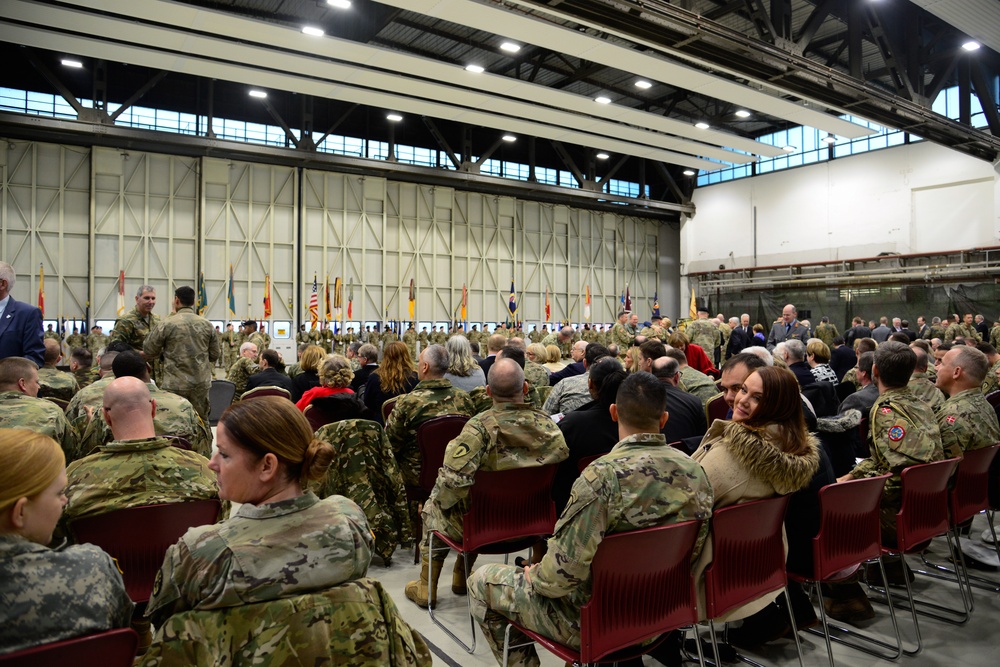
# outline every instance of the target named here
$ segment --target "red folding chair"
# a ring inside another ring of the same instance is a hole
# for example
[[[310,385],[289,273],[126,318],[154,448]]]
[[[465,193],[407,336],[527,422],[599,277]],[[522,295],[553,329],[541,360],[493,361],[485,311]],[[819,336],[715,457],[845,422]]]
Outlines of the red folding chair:
[[[897,641],[893,646],[871,636],[828,623],[820,584],[842,581],[855,574],[863,562],[878,561],[884,578],[884,568],[881,561],[880,503],[885,484],[890,474],[827,485],[819,490],[820,530],[812,540],[813,563],[811,571],[788,571],[789,578],[804,584],[813,584],[818,596],[823,632],[809,629],[810,633],[824,636],[830,667],[835,667],[830,640],[885,659],[896,660],[901,655],[902,649],[894,608],[890,605],[890,614]],[[840,635],[850,636],[892,652],[888,653],[873,650],[846,639]],[[831,628],[839,633],[836,637],[831,632]]]
[[[787,495],[774,498],[747,502],[723,508],[714,512],[711,521],[712,549],[713,561],[704,572],[706,612],[716,665],[721,665],[714,620],[768,593],[783,590],[790,610],[792,603],[788,594],[783,535],[784,516],[788,501]],[[801,667],[802,658],[794,615],[790,614],[794,638]]]
[[[436,547],[438,551],[449,549],[459,552],[465,563],[465,572],[470,573],[468,555],[491,554],[505,554],[526,549],[552,534],[557,517],[551,494],[551,489],[558,463],[543,466],[516,468],[499,471],[480,471],[476,473],[469,495],[469,511],[463,516],[463,539],[453,540],[437,531],[429,531],[427,544],[428,554],[433,555],[435,538],[444,543],[446,547]],[[476,646],[475,621],[471,613],[471,596],[468,596],[473,642],[468,646],[434,616],[434,605],[427,605],[431,621],[472,654]]]
[[[76,667],[132,667],[139,640],[137,633],[128,627],[46,644],[3,655],[0,655],[0,667],[65,667],[69,665]]]
[[[701,521],[688,521],[681,523],[607,535],[600,544],[591,565],[591,599],[580,609],[580,650],[566,646],[513,622],[509,624],[505,635],[503,665],[507,665],[510,642],[511,628],[516,629],[563,660],[580,664],[622,661],[640,656],[656,648],[671,631],[697,624],[697,596],[691,569],[691,557],[699,532]],[[656,636],[661,639],[642,646],[638,645]],[[699,661],[703,661],[699,642]]]
[[[604,455],[602,454],[594,455],[583,457],[577,463],[578,470],[581,474],[584,469],[588,466],[594,461]]]
[[[897,515],[897,543],[895,547],[882,546],[883,554],[898,555],[901,559],[905,554],[921,552],[933,538],[943,535],[947,537],[950,554],[955,562],[959,562],[961,558],[952,539],[948,507],[948,483],[959,462],[959,457],[941,461],[911,466],[902,470],[902,505]],[[914,657],[922,651],[922,642],[917,615],[921,613],[937,618],[943,617],[917,608],[918,602],[926,608],[947,609],[927,602],[915,600],[908,577],[904,577],[907,599],[914,625],[917,648],[911,651],[904,647],[903,652]],[[956,574],[956,581],[962,594],[963,605],[968,613],[968,601],[966,600],[960,575]],[[888,587],[883,587],[884,592],[888,594]]]
[[[89,543],[97,545],[117,560],[122,572],[127,593],[133,602],[139,604],[147,602],[151,593],[155,577],[163,562],[167,548],[177,542],[190,527],[216,523],[221,505],[217,499],[144,506],[118,510],[104,514],[75,520],[69,526],[78,543]]]
[[[724,394],[720,394],[706,402],[705,411],[709,427],[714,420],[725,420],[728,414],[729,408],[728,404],[724,401]]]
[[[272,396],[291,399],[291,393],[286,389],[282,387],[272,386],[260,386],[246,392],[241,396],[240,400],[248,400],[268,396]]]
[[[1000,390],[992,392],[985,397],[988,403],[992,406],[996,407],[1000,402]]]
[[[381,411],[383,423],[387,422],[389,416],[394,408],[399,397],[398,396],[385,400],[381,407]]]

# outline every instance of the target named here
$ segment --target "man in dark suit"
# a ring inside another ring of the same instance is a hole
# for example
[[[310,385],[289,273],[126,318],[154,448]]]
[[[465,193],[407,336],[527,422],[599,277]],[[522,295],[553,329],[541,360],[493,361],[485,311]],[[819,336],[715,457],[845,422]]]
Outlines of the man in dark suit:
[[[560,380],[578,375],[582,375],[586,370],[584,363],[585,354],[588,343],[582,340],[576,342],[571,349],[571,357],[573,361],[560,371],[555,372],[550,375],[549,381],[550,386],[555,386]]]
[[[282,372],[283,364],[277,351],[272,349],[267,349],[260,356],[260,371],[250,376],[247,381],[247,392],[258,387],[279,387],[287,390],[291,396],[295,392],[292,380]]]
[[[360,367],[355,373],[354,377],[351,383],[351,389],[358,393],[360,389],[366,385],[368,377],[378,368],[378,350],[372,343],[364,343],[358,350],[357,356]]]
[[[811,372],[810,367],[805,360],[806,352],[806,348],[802,341],[795,340],[785,341],[786,357],[788,369],[794,373],[800,385],[804,387],[817,381]]]
[[[754,345],[753,332],[749,325],[749,316],[744,314],[741,319],[730,318],[729,323],[731,328],[731,332],[725,355],[725,360],[740,353],[747,347]]]
[[[483,371],[486,378],[488,379],[490,370],[496,358],[497,353],[506,345],[507,339],[501,334],[493,334],[487,340],[487,350],[488,354],[479,364]]]
[[[929,337],[925,335],[929,332],[929,327],[926,323],[924,316],[918,316],[917,323],[918,329],[916,333],[917,338],[923,339]]]
[[[703,436],[707,429],[707,421],[705,411],[701,400],[695,396],[682,390],[677,386],[680,379],[679,364],[674,358],[663,356],[652,361],[652,374],[665,385],[667,392],[667,404],[668,422],[661,430],[666,437],[668,444],[689,438]]]
[[[846,345],[843,337],[838,336],[834,338],[831,353],[830,367],[837,375],[838,381],[842,381],[845,374],[857,364],[857,357],[854,351],[850,346]]]
[[[871,332],[871,337],[879,343],[884,343],[892,332],[892,330],[888,325],[888,319],[885,315],[880,318],[880,323],[878,327],[874,328]]]
[[[42,313],[38,308],[15,300],[10,294],[16,281],[16,273],[9,263],[0,260],[0,358],[15,357],[23,357],[35,362],[39,368],[44,364],[44,352]]]
[[[864,338],[871,338],[872,330],[865,325],[861,317],[855,316],[852,322],[853,326],[845,333],[845,341],[847,345],[853,349],[855,341]]]
[[[912,342],[917,339],[918,335],[914,331],[909,328],[909,321],[904,319],[900,323],[900,327],[899,331],[907,336],[910,342]]]

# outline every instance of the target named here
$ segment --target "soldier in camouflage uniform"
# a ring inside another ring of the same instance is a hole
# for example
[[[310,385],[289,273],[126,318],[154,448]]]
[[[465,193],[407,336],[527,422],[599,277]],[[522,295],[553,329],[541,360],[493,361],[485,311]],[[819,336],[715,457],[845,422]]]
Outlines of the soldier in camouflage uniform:
[[[418,360],[417,344],[418,338],[417,334],[411,322],[408,328],[404,333],[402,339],[403,342],[407,347],[411,357],[415,362]]]
[[[405,485],[418,486],[421,468],[421,456],[416,437],[419,426],[431,418],[446,415],[458,415],[471,416],[475,413],[473,404],[467,393],[453,387],[449,381],[443,377],[449,365],[448,353],[443,346],[431,346],[421,351],[418,363],[418,383],[412,391],[399,397],[385,424],[385,430],[390,447],[394,454]]]
[[[73,350],[70,362],[70,369],[78,384],[78,390],[88,386],[95,381],[100,378],[99,369],[92,367],[92,356],[89,350],[85,347],[78,347]]]
[[[181,286],[175,290],[173,314],[161,322],[146,339],[144,350],[147,359],[163,359],[159,387],[182,396],[190,401],[204,421],[208,422],[210,413],[209,396],[215,362],[221,357],[221,350],[212,325],[207,319],[195,313],[193,309],[195,297],[194,289],[188,286]]]
[[[993,327],[990,331],[989,338],[989,343],[996,349],[1000,349],[1000,325],[998,325]]]
[[[590,393],[589,386],[589,370],[592,365],[601,359],[609,355],[607,348],[597,343],[586,345],[581,360],[584,364],[586,370],[583,374],[564,378],[555,385],[544,402],[543,410],[548,414],[553,415],[560,413],[564,414],[577,409],[594,400]]]
[[[675,348],[667,350],[667,355],[677,360],[680,367],[679,373],[680,377],[678,386],[681,390],[698,397],[705,405],[718,393],[718,388],[714,380],[709,376],[689,366],[684,351]]]
[[[823,316],[815,331],[815,336],[823,341],[828,347],[833,348],[833,339],[839,335],[837,327],[829,322],[829,318],[827,316]]]
[[[62,339],[61,333],[53,329],[53,325],[49,324],[46,330],[43,335],[43,340],[54,340],[61,345]]]
[[[981,386],[981,390],[984,396],[1000,389],[1000,360],[1000,356],[992,345],[990,345],[981,350],[987,355],[987,360],[990,365]]]
[[[108,343],[108,336],[102,332],[102,328],[98,326],[93,326],[88,337],[86,345],[92,356],[93,365],[98,365],[100,352]]]
[[[478,470],[499,470],[555,464],[568,458],[568,450],[562,433],[548,415],[523,402],[526,389],[523,372],[516,362],[510,359],[498,359],[490,370],[489,389],[495,407],[470,419],[458,436],[447,445],[443,462],[434,487],[422,512],[425,539],[434,530],[457,540],[462,538],[462,517],[468,510],[468,494]],[[423,607],[435,603],[437,582],[448,549],[436,550],[430,555],[425,548],[422,552],[422,567],[420,579],[407,584],[405,592],[407,598]],[[467,574],[463,560],[458,557],[453,575],[452,590],[457,594],[465,595]]]
[[[98,452],[73,462],[67,469],[68,484],[65,493],[69,500],[62,518],[68,524],[76,519],[133,507],[218,498],[218,492],[215,475],[208,467],[209,461],[200,454],[175,447],[167,439],[156,436],[150,407],[151,395],[145,384],[136,377],[122,377],[113,381],[104,393],[103,417],[94,418],[108,421],[116,439],[109,444],[101,445]]]
[[[222,338],[222,349],[224,361],[224,368],[227,373],[235,362],[239,355],[240,345],[244,342],[241,334],[233,330],[233,324],[228,324]]]
[[[231,366],[227,375],[227,380],[236,384],[236,391],[235,396],[240,397],[246,390],[247,382],[250,376],[261,370],[256,361],[258,357],[258,347],[252,342],[249,341],[242,344],[240,348],[240,355],[236,362]]]
[[[554,345],[559,347],[563,359],[570,358],[572,349],[574,342],[574,330],[570,327],[566,326],[561,328],[558,332],[551,333],[542,340],[541,344],[545,346]]]
[[[397,545],[411,543],[413,538],[403,480],[384,431],[377,423],[361,419],[348,419],[323,426],[314,436],[333,445],[337,453],[326,478],[315,492],[321,498],[337,494],[353,500],[364,512],[374,535],[374,550],[388,568]]]
[[[60,493],[66,479],[64,469],[65,461],[59,447],[49,438],[24,430],[0,430],[0,510],[6,518],[0,537],[0,655],[76,637],[129,626],[133,607],[125,590],[121,576],[111,557],[93,545],[73,546],[55,551],[44,546],[51,540],[65,498]],[[30,664],[32,659],[24,659],[23,664]]]
[[[61,358],[61,347],[57,340],[46,338],[45,342],[44,364],[38,371],[38,376],[40,387],[38,394],[38,398],[54,398],[69,402],[80,388],[75,376],[71,373],[60,371],[56,367]]]
[[[591,463],[574,483],[569,503],[556,525],[546,553],[539,564],[522,568],[495,563],[479,569],[469,578],[473,613],[498,661],[502,661],[507,618],[573,648],[580,648],[580,608],[589,601],[591,593],[590,566],[605,535],[694,520],[704,521],[692,557],[700,555],[713,505],[713,490],[701,465],[669,446],[660,431],[666,420],[664,387],[650,375],[643,373],[630,376],[619,390],[615,408],[622,439],[610,453]],[[520,667],[539,664],[535,649],[520,632],[512,631],[510,645],[528,644],[511,650],[508,664]]]
[[[73,333],[68,336],[67,337],[65,342],[71,353],[73,349],[86,346],[86,337],[80,333],[77,327],[73,327]]]
[[[964,315],[964,322],[956,322],[949,326],[942,341],[952,344],[957,337],[961,337],[972,344],[982,341],[982,337],[973,324],[973,316],[970,312]]]
[[[147,285],[143,285],[138,289],[135,299],[136,306],[129,313],[117,320],[108,340],[108,343],[122,341],[141,353],[144,348],[145,339],[162,319],[152,312],[156,302],[156,293],[154,287]],[[152,363],[152,376],[155,381],[160,382],[159,363]]]
[[[714,359],[714,350],[720,346],[721,342],[721,335],[716,325],[713,325],[711,320],[707,319],[707,312],[703,311],[698,311],[699,318],[688,323],[685,329],[685,333],[693,344],[699,345],[706,353],[710,359]]]
[[[256,347],[258,354],[267,349],[269,337],[265,334],[257,330],[258,328],[257,322],[253,320],[244,320],[241,325],[241,333],[245,342],[252,342]]]
[[[303,344],[310,344],[310,337],[305,324],[301,324],[299,330],[296,334],[296,343],[300,345]]]
[[[67,463],[79,457],[78,434],[61,408],[51,402],[37,397],[39,386],[37,365],[33,361],[20,357],[8,357],[0,361],[0,428],[9,429],[23,429],[48,436],[61,445]]]
[[[426,349],[430,343],[430,336],[427,331],[427,327],[423,327],[421,331],[418,334],[418,340],[420,344],[420,350]]]
[[[908,387],[915,397],[923,401],[936,412],[944,402],[945,397],[935,385],[934,377],[928,371],[928,357],[925,351],[916,346],[913,350],[917,359],[914,371],[909,382]]]
[[[963,452],[987,447],[1000,442],[1000,427],[995,410],[986,400],[981,390],[982,381],[988,370],[988,360],[985,354],[969,346],[958,346],[948,351],[941,363],[937,378],[937,387],[950,396],[936,412],[945,458],[961,456]]]
[[[333,353],[334,335],[332,328],[333,324],[328,321],[320,333],[321,339],[321,345],[326,353],[329,354]]]
[[[634,334],[629,332],[627,323],[629,315],[625,310],[619,311],[617,321],[612,328],[608,336],[609,344],[618,345],[619,355],[623,362],[628,349],[631,345],[634,338]]]
[[[935,338],[939,339],[943,341],[947,332],[946,327],[942,326],[940,317],[933,317],[931,324],[928,329],[922,337],[927,340],[932,340]]]

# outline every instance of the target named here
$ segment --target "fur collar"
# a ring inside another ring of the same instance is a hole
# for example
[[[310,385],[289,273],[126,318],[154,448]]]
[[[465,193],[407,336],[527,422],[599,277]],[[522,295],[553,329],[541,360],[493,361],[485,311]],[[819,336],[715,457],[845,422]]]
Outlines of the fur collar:
[[[807,486],[818,469],[820,460],[818,439],[813,434],[808,434],[807,451],[801,455],[794,455],[783,452],[774,443],[779,436],[778,428],[771,426],[761,429],[751,429],[737,422],[725,422],[724,437],[729,446],[729,450],[736,461],[753,475],[771,484],[778,494],[784,495],[795,492]]]

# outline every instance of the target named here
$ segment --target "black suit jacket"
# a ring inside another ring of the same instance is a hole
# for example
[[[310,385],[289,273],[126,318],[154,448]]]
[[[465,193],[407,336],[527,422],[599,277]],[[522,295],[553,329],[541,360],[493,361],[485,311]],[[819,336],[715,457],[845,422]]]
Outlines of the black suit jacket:
[[[359,392],[360,388],[366,385],[368,378],[378,367],[376,364],[369,364],[360,368],[355,374],[350,386],[355,393]]]
[[[745,348],[753,346],[755,343],[752,330],[744,331],[742,327],[738,327],[732,330],[726,352],[726,359],[742,352]]]
[[[479,362],[479,364],[483,371],[485,377],[488,382],[489,371],[496,359],[496,355],[490,355],[486,357],[486,358]]]
[[[668,420],[661,432],[665,435],[668,444],[696,436],[703,436],[707,429],[707,421],[705,411],[701,400],[695,396],[665,382],[667,391],[666,402],[666,409],[668,413]]]
[[[803,387],[816,382],[815,378],[812,373],[809,365],[805,362],[796,362],[788,365],[788,369],[794,373],[801,387]]]
[[[15,357],[23,357],[32,360],[40,367],[44,364],[44,350],[42,316],[41,311],[36,307],[16,300],[11,296],[0,320],[0,358]]]
[[[561,380],[570,377],[581,375],[586,371],[586,369],[583,362],[572,362],[562,370],[551,374],[549,378],[550,382],[550,386],[554,386]]]
[[[872,333],[871,329],[863,325],[857,325],[847,330],[845,337],[845,343],[853,349],[854,342],[859,339],[866,338],[870,338]]]
[[[837,375],[838,381],[842,380],[847,371],[854,367],[857,362],[856,354],[852,348],[845,344],[845,345],[831,349],[831,359],[829,363],[830,367]]]
[[[267,368],[250,376],[247,381],[246,391],[259,387],[278,387],[283,388],[289,391],[290,395],[294,395],[295,389],[292,379],[286,375],[278,372],[273,368]]]

